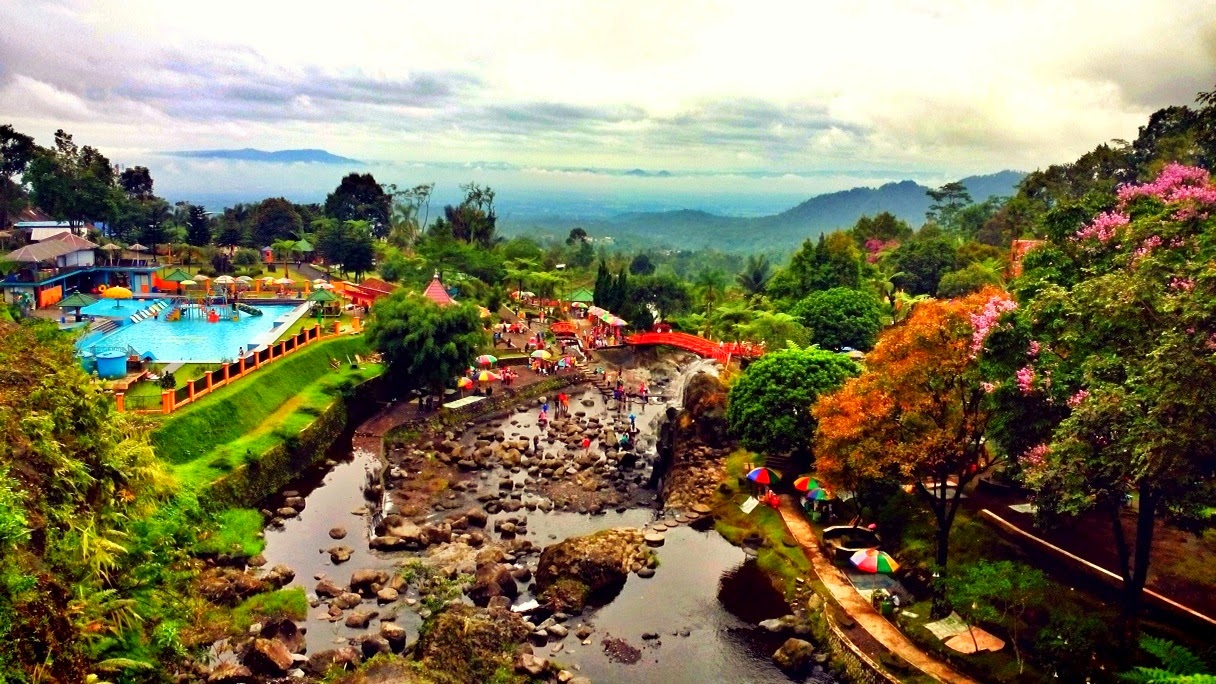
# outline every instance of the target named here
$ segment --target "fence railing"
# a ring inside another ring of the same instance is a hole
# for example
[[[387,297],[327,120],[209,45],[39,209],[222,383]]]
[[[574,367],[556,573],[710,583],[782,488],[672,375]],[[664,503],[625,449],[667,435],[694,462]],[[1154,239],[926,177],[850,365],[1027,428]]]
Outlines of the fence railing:
[[[120,393],[114,394],[118,411],[132,411],[169,414],[219,389],[253,373],[261,368],[313,343],[339,335],[342,329],[337,321],[323,327],[319,324],[305,329],[285,339],[231,363],[223,364],[217,370],[212,370],[176,389],[166,389],[159,395],[144,395],[133,397]]]

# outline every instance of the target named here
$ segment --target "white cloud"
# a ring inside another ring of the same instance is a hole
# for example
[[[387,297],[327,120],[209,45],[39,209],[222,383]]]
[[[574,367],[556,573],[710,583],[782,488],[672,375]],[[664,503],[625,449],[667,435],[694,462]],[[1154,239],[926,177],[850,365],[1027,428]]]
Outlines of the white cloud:
[[[19,122],[44,141],[56,127],[68,126],[80,140],[109,149],[194,149],[208,147],[322,147],[354,158],[439,161],[501,160],[526,165],[800,170],[894,168],[960,174],[1010,167],[1029,168],[1068,159],[1112,137],[1131,138],[1154,108],[1186,103],[1216,75],[1216,0],[1175,0],[1151,3],[1128,0],[895,2],[716,2],[661,0],[403,3],[392,0],[324,4],[238,0],[38,0],[0,4],[0,119]]]

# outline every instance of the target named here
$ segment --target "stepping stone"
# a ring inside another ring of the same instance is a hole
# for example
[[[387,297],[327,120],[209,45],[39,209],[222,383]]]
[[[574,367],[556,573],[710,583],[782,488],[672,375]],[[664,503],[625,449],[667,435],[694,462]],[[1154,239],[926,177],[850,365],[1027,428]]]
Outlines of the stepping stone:
[[[650,525],[650,529],[656,532],[662,533],[668,529],[668,528],[664,523],[660,522],[655,522]]]
[[[686,524],[692,520],[687,516],[682,514],[676,517],[676,521],[681,524]]]
[[[651,546],[662,546],[665,540],[665,534],[660,531],[645,532],[644,541]]]
[[[700,515],[707,515],[712,512],[711,507],[705,504],[701,503],[697,503],[692,506],[692,512],[696,513]]]

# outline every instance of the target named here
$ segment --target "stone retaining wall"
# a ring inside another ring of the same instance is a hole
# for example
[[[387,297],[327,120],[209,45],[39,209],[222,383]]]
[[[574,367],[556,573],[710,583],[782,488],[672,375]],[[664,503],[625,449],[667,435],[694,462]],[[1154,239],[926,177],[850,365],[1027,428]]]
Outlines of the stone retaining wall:
[[[350,398],[340,395],[311,423],[294,436],[287,437],[283,443],[271,448],[254,461],[243,465],[208,485],[206,495],[200,498],[206,507],[216,509],[228,506],[256,506],[258,502],[278,492],[305,469],[320,460],[346,428],[352,418],[361,419],[370,412],[371,402],[367,400],[380,388],[382,375],[360,384]]]

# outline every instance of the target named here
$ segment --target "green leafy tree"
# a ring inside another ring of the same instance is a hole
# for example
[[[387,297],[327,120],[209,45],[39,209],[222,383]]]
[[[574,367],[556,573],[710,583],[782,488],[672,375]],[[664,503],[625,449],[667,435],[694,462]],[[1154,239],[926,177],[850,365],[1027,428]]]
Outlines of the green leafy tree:
[[[655,266],[651,260],[650,256],[645,253],[638,253],[631,261],[629,268],[630,274],[645,276],[653,274],[655,270]]]
[[[630,299],[654,308],[661,319],[687,312],[692,306],[692,297],[685,283],[676,276],[668,274],[635,278],[632,283]]]
[[[267,246],[278,240],[289,240],[301,230],[303,226],[302,219],[293,204],[282,198],[271,198],[261,201],[254,210],[251,218],[252,222],[252,237],[256,247]]]
[[[727,419],[730,430],[746,448],[765,453],[791,453],[802,467],[809,467],[811,460],[811,444],[817,421],[810,410],[820,395],[837,389],[849,378],[855,376],[859,369],[852,361],[840,355],[813,347],[807,348],[788,347],[771,351],[752,363],[732,385],[728,396]]]
[[[566,244],[570,246],[580,245],[589,241],[588,233],[582,227],[574,227],[570,232],[566,240]]]
[[[482,187],[474,182],[460,187],[466,194],[464,200],[457,206],[448,205],[444,207],[444,214],[442,223],[438,221],[431,231],[438,237],[446,235],[456,240],[487,249],[498,243],[497,230],[497,215],[494,205],[495,193],[490,187]]]
[[[882,308],[880,302],[868,292],[844,288],[834,288],[829,290],[814,292],[794,306],[792,312],[810,331],[811,339],[814,343],[827,349],[839,350],[845,347],[866,351],[872,348],[882,323]]]
[[[790,345],[802,347],[812,344],[810,331],[795,316],[782,312],[758,311],[752,320],[738,328],[737,336],[742,340],[758,344],[762,343],[769,349],[778,349]]]
[[[187,242],[194,246],[204,246],[211,243],[211,222],[203,207],[198,205],[189,205],[187,223]]]
[[[123,170],[118,178],[118,184],[129,197],[142,200],[151,198],[154,194],[153,190],[154,182],[148,168],[141,166],[135,166]]]
[[[18,203],[21,188],[12,180],[17,176],[22,175],[35,156],[37,148],[32,137],[18,132],[9,124],[0,125],[0,231],[9,227],[9,216],[19,210],[25,202]]]
[[[938,282],[937,296],[945,298],[951,298],[963,296],[980,290],[988,286],[1004,287],[1004,281],[995,264],[991,263],[972,263],[962,269],[945,273]]]
[[[978,652],[974,631],[975,622],[995,623],[1007,630],[1019,667],[1019,673],[1023,672],[1024,665],[1018,639],[1026,612],[1042,602],[1049,586],[1045,575],[1038,569],[1010,561],[980,561],[963,566],[946,580],[950,603],[968,622],[969,633]]]
[[[1014,315],[1017,325],[992,341],[1004,364],[998,397],[1007,416],[999,438],[1006,450],[1019,458],[1028,485],[1035,490],[1038,510],[1045,519],[1097,510],[1111,523],[1119,574],[1123,580],[1121,636],[1125,645],[1135,644],[1143,589],[1148,578],[1154,535],[1161,517],[1193,525],[1206,520],[1202,511],[1216,500],[1216,366],[1212,352],[1216,322],[1216,286],[1210,266],[1216,261],[1216,221],[1207,213],[1216,206],[1216,186],[1203,169],[1171,164],[1151,183],[1123,187],[1113,207],[1073,224],[1062,220],[1048,225],[1049,243],[1027,255],[1024,274],[1014,285],[1022,306]],[[1064,216],[1075,216],[1071,208],[1063,207]]]
[[[378,238],[385,237],[390,231],[393,199],[370,173],[351,173],[342,178],[338,187],[327,196],[324,208],[325,215],[340,221],[354,220],[366,222],[373,235]]]
[[[772,273],[771,263],[766,255],[748,255],[746,264],[741,272],[736,277],[736,281],[746,294],[753,296],[763,293]]]
[[[899,246],[888,258],[892,266],[897,272],[892,279],[896,286],[914,295],[931,295],[935,293],[942,275],[952,269],[955,261],[955,247],[947,238],[930,235],[921,235]]]
[[[77,226],[90,219],[99,220],[109,219],[113,212],[116,188],[114,168],[108,159],[91,146],[78,147],[69,133],[59,130],[55,133],[55,147],[51,149],[39,149],[27,167],[23,179],[31,185],[31,198],[38,206],[58,219],[66,220]]]
[[[488,345],[488,338],[482,327],[477,307],[470,303],[441,307],[417,294],[400,291],[377,301],[371,309],[367,329],[369,345],[381,352],[387,365],[386,374],[393,386],[402,390],[415,389],[426,390],[434,394],[441,394],[444,387],[471,365],[480,350]]]
[[[363,274],[374,270],[375,247],[373,233],[370,227],[364,221],[352,221],[352,226],[346,238],[347,242],[342,263],[344,270],[348,270],[354,273],[357,280],[361,280]]]
[[[284,277],[289,277],[288,263],[295,257],[296,242],[292,240],[278,240],[270,245],[272,252],[276,258],[282,262],[284,267]]]
[[[973,201],[965,186],[959,181],[947,183],[939,188],[927,190],[926,194],[934,201],[926,213],[926,219],[950,229],[954,227],[958,213]]]

